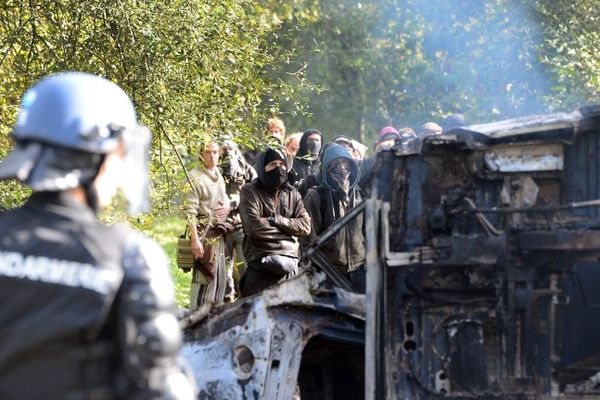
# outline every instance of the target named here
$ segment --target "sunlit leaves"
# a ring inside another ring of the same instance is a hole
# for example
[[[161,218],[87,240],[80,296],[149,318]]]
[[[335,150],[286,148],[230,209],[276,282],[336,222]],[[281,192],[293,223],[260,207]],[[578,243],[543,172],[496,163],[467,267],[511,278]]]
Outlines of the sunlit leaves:
[[[285,58],[285,52],[273,50],[269,43],[281,24],[268,8],[249,0],[122,0],[6,0],[0,8],[0,156],[6,153],[10,145],[8,134],[15,119],[19,98],[25,89],[41,76],[62,70],[80,70],[102,75],[118,83],[130,94],[137,108],[141,121],[154,131],[153,166],[153,185],[157,206],[164,208],[172,204],[185,181],[181,164],[175,150],[179,150],[187,167],[195,158],[199,143],[226,133],[233,134],[240,143],[251,143],[267,118],[278,112],[278,92],[283,91],[287,100],[294,89],[287,89],[288,84],[273,76]],[[296,86],[304,83],[302,79],[291,83]],[[11,205],[8,198],[3,204]],[[274,101],[265,102],[270,96]]]

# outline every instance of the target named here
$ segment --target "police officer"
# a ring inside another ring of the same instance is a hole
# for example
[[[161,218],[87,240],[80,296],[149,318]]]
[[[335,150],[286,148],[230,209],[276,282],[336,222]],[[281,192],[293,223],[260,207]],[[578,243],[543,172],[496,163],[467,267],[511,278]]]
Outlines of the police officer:
[[[97,212],[109,203],[119,188],[123,190],[133,214],[147,207],[147,155],[151,134],[138,124],[133,105],[125,92],[108,80],[83,73],[63,73],[42,79],[25,93],[13,134],[17,147],[0,163],[0,179],[15,178],[31,187],[34,193],[22,207],[2,212],[0,220],[0,399],[192,399],[195,395],[194,385],[178,357],[182,337],[174,311],[174,295],[165,255],[155,242],[123,226],[108,226],[98,221]]]

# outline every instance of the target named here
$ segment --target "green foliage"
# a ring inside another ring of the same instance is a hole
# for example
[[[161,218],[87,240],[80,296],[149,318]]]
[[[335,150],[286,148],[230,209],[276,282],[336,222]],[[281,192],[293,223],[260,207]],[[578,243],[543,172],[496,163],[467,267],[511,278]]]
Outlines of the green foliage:
[[[170,271],[174,282],[176,298],[179,307],[184,308],[189,308],[189,297],[191,278],[191,273],[186,273],[177,267],[175,261],[177,237],[183,233],[185,225],[181,219],[174,216],[168,216],[162,215],[155,217],[150,217],[144,221],[138,221],[136,227],[147,234],[158,242],[165,251],[170,261]]]
[[[255,133],[261,128],[266,118],[276,113],[279,93],[292,93],[283,81],[269,78],[269,73],[278,70],[284,52],[278,51],[278,58],[270,51],[269,40],[281,22],[272,18],[269,10],[249,0],[155,0],[151,1],[127,0],[117,2],[109,0],[6,0],[0,8],[0,156],[5,154],[10,146],[8,134],[14,121],[20,97],[24,90],[39,78],[53,72],[68,70],[87,71],[107,77],[122,86],[132,97],[142,121],[155,133],[152,171],[158,209],[168,208],[185,183],[183,166],[194,158],[199,143],[226,133],[233,134],[239,143],[251,145],[257,142]]]
[[[575,1],[536,1],[540,22],[545,31],[544,38],[545,42],[541,52],[541,59],[554,73],[557,78],[553,90],[553,94],[549,97],[548,101],[554,109],[572,108],[582,102],[587,103],[599,100],[600,92],[600,9],[596,0],[577,0]]]
[[[325,0],[178,0],[174,1],[108,0],[6,0],[0,8],[0,157],[6,154],[11,145],[8,135],[16,115],[20,94],[38,78],[51,72],[73,69],[104,75],[124,87],[133,98],[143,122],[155,133],[151,167],[155,212],[171,212],[188,185],[184,171],[195,163],[200,144],[227,133],[245,147],[256,147],[263,142],[262,132],[265,118],[281,114],[290,132],[315,127],[329,138],[342,133],[370,144],[379,128],[387,124],[417,128],[426,120],[441,123],[444,116],[454,112],[463,112],[471,123],[515,117],[535,112],[568,111],[581,104],[600,100],[600,12],[595,0],[402,0]],[[28,194],[22,186],[12,182],[0,184],[0,206],[8,207],[19,203]]]
[[[595,0],[561,1],[471,0],[365,0],[360,2],[342,0],[335,2],[320,1],[311,18],[297,21],[298,31],[286,41],[305,51],[293,61],[299,65],[306,59],[306,75],[320,90],[303,93],[309,98],[311,114],[290,118],[288,124],[295,130],[303,130],[309,127],[319,128],[329,138],[342,133],[362,140],[369,144],[379,129],[387,124],[417,128],[423,123],[431,120],[441,123],[444,116],[457,112],[466,113],[467,122],[476,123],[556,110],[567,111],[583,103],[598,101],[600,45],[598,26],[600,9]]]

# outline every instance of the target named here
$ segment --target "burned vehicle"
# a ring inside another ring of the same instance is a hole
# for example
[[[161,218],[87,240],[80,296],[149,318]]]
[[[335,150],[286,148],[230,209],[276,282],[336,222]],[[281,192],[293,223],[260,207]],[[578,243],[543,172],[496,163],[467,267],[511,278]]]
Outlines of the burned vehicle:
[[[306,273],[258,295],[214,310],[200,310],[186,321],[186,357],[193,363],[202,398],[300,399],[565,399],[600,398],[600,202],[600,106],[588,106],[570,113],[535,116],[459,128],[440,136],[400,143],[377,155],[371,196],[328,229],[306,253]],[[354,294],[350,283],[329,266],[318,247],[358,213],[364,213],[367,248],[367,295]]]

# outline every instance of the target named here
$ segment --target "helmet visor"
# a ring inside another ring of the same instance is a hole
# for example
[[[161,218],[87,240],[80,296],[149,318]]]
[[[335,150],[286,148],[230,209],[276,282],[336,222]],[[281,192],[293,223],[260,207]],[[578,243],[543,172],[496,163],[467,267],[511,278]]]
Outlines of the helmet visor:
[[[151,144],[151,132],[146,128],[141,126],[133,130],[125,130],[122,135],[122,140],[126,151],[124,159],[124,184],[122,189],[129,206],[128,211],[131,216],[142,212],[148,211],[150,207],[149,194],[149,175],[148,168],[150,144]]]

